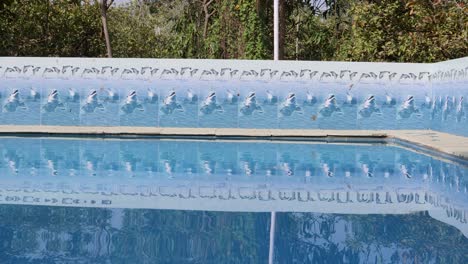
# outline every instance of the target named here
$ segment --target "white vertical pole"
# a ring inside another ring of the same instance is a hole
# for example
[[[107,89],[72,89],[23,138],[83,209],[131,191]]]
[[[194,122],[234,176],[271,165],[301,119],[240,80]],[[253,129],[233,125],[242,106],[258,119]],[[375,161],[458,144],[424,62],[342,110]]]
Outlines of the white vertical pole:
[[[279,60],[279,0],[274,0],[274,43],[274,60]]]
[[[274,59],[275,61],[279,60],[279,0],[274,0],[274,55]],[[275,211],[271,211],[270,231],[269,250],[268,264],[273,264],[274,256],[274,250],[276,219],[276,213]]]
[[[273,264],[274,256],[274,250],[275,232],[276,212],[274,211],[271,212],[270,232],[269,251],[269,258],[268,262],[269,264]]]

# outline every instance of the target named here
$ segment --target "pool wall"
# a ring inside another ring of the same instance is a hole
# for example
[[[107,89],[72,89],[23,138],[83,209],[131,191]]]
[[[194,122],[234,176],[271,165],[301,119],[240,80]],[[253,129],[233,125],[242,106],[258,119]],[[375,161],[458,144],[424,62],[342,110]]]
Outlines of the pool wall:
[[[5,57],[0,59],[0,125],[110,126],[184,127],[213,128],[258,128],[375,130],[406,129],[431,129],[464,136],[468,136],[467,104],[465,99],[468,95],[468,58],[430,64],[393,63],[325,62],[210,60],[141,59],[31,58],[19,58]]]
[[[468,58],[465,58],[444,62],[434,64],[432,72],[433,77],[432,86],[432,97],[436,99],[435,106],[436,110],[432,112],[431,121],[431,129],[435,130],[464,136],[468,136],[467,95],[468,97]]]

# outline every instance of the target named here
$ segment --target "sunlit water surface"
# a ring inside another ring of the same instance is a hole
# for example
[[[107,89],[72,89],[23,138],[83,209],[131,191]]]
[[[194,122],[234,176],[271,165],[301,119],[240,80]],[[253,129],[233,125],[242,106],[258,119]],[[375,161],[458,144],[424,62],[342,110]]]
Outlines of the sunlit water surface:
[[[196,141],[141,139],[108,139],[0,138],[0,263],[269,263],[412,263],[468,263],[468,169],[463,165],[398,147],[379,144],[369,145],[244,141]],[[271,225],[272,216],[277,220]]]

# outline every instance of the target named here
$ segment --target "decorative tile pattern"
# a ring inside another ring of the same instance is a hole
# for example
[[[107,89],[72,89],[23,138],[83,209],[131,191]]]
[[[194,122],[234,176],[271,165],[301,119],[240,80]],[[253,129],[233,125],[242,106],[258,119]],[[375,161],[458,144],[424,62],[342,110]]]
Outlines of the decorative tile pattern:
[[[248,62],[216,61],[211,65],[198,61],[133,60],[135,67],[128,66],[130,60],[120,60],[103,66],[104,61],[71,60],[77,64],[39,59],[37,65],[17,62],[12,65],[4,64],[0,57],[0,124],[113,126],[272,128],[331,129],[433,129],[468,136],[467,104],[465,99],[468,95],[468,58],[433,64],[367,64],[310,62],[306,63],[282,62],[275,68],[273,62]],[[47,62],[51,66],[45,66],[41,61]]]

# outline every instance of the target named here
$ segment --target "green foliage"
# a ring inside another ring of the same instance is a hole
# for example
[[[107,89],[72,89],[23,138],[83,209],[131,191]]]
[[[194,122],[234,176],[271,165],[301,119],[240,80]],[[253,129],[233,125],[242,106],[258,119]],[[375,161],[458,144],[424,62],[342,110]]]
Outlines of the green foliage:
[[[468,56],[468,11],[463,1],[389,0],[284,0],[285,19],[284,58],[299,60],[391,61],[406,62],[430,62]],[[235,0],[231,1],[217,0],[133,0],[128,5],[112,5],[108,12],[108,24],[114,57],[261,59],[271,59],[273,51],[273,15],[272,0]],[[99,6],[97,1],[63,0],[0,0],[0,56],[45,56],[102,57],[106,56]]]
[[[104,44],[101,39],[101,26],[99,9],[97,5],[82,3],[78,1],[54,0],[56,1],[36,0],[28,1],[22,0],[0,1],[0,56],[57,56],[70,57],[79,56],[94,57],[101,56],[104,52]]]
[[[381,1],[354,1],[348,13],[352,23],[349,34],[341,40],[342,45],[339,46],[336,58],[340,60],[363,61],[388,61],[411,62],[430,62],[450,59],[467,56],[468,52],[467,40],[468,36],[467,8],[455,1],[440,1],[436,2],[421,0],[402,1],[390,0]]]
[[[255,8],[255,0],[245,1],[240,0],[235,7],[237,11],[237,15],[241,25],[241,29],[242,35],[240,47],[241,51],[240,54],[242,54],[239,58],[254,59],[264,59],[270,57],[267,55],[272,53],[267,51],[265,45],[267,38],[264,33],[268,31],[268,28],[261,21]]]
[[[206,18],[201,1],[174,1],[170,2],[156,1],[152,6],[151,10],[155,10],[154,15],[159,18],[156,24],[162,39],[158,45],[168,47],[163,56],[170,57],[193,58],[235,58],[264,59],[270,57],[271,51],[267,48],[269,44],[267,27],[260,18],[255,8],[255,0],[222,1],[218,0],[211,3],[208,7],[209,16],[206,38],[204,34],[204,23]]]
[[[339,32],[336,28],[338,17],[330,14],[326,20],[323,16],[317,15],[317,11],[308,3],[300,3],[297,7],[292,10],[288,17],[287,26],[287,31],[285,45],[285,59],[308,60],[332,60],[334,54],[337,40],[338,40],[337,36]]]
[[[134,3],[129,6],[118,8],[112,8],[108,14],[110,35],[113,53],[113,57],[139,57],[143,58],[150,57],[157,57],[164,53],[164,51],[159,44],[161,42],[156,33],[155,25],[157,20],[155,16],[149,12],[149,7],[146,5],[138,5]]]

